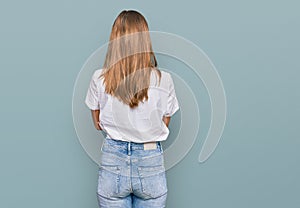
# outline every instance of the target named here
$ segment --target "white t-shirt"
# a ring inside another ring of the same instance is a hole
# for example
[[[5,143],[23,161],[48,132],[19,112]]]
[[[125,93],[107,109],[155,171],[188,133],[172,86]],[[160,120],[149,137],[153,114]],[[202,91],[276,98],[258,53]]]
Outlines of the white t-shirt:
[[[89,109],[94,110],[100,110],[100,117],[99,115],[100,126],[107,135],[109,137],[117,140],[128,141],[139,143],[154,141],[161,141],[166,140],[169,134],[169,130],[162,120],[163,116],[172,116],[179,108],[179,106],[175,91],[173,80],[170,73],[161,70],[161,81],[158,87],[158,81],[159,77],[157,76],[156,72],[152,71],[150,81],[150,85],[148,91],[148,100],[143,102],[139,102],[139,104],[136,108],[132,109],[130,107],[109,94],[105,93],[105,87],[103,83],[103,77],[99,78],[99,77],[103,69],[99,69],[94,72],[86,95],[85,102]]]

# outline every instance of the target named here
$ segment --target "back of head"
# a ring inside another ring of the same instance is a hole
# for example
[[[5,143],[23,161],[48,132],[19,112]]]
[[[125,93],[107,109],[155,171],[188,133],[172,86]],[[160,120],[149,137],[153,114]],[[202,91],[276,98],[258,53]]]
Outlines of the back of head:
[[[123,10],[118,16],[114,22],[112,28],[105,61],[103,67],[104,70],[101,76],[104,76],[105,91],[118,99],[132,108],[137,107],[140,102],[148,99],[148,90],[150,83],[151,72],[155,71],[160,78],[161,74],[157,67],[157,62],[153,51],[147,21],[139,12],[132,10]]]

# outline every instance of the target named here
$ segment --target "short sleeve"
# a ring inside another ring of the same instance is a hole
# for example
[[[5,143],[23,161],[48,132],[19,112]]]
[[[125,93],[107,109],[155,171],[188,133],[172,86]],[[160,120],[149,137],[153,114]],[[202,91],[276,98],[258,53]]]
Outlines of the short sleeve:
[[[173,115],[178,109],[179,111],[179,105],[176,94],[173,80],[170,74],[169,75],[168,80],[168,84],[169,92],[167,100],[167,108],[165,113],[164,114],[165,117],[169,117]]]
[[[87,92],[85,100],[85,104],[87,105],[89,109],[94,110],[98,110],[100,109],[99,102],[99,88],[97,80],[100,74],[99,75],[99,71],[95,71],[91,79]]]

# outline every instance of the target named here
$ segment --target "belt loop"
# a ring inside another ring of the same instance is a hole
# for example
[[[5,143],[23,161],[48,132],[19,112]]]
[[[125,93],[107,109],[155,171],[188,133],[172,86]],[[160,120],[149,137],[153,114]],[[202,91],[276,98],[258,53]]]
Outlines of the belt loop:
[[[128,149],[127,147],[128,151],[128,155],[131,155],[131,142],[129,140],[128,145]]]

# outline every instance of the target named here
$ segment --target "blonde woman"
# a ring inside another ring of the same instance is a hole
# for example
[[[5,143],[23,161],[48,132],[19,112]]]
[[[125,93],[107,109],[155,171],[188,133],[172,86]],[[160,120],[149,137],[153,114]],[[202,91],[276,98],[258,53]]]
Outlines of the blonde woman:
[[[102,68],[96,70],[91,79],[85,102],[92,113],[92,117],[95,128],[104,132],[106,136],[101,149],[101,160],[99,171],[97,194],[99,206],[105,208],[125,208],[129,207],[142,208],[158,208],[165,207],[167,195],[167,183],[161,141],[166,140],[169,134],[168,126],[172,115],[180,108],[177,100],[173,81],[170,73],[157,69],[157,62],[152,48],[147,21],[139,12],[131,10],[124,10],[118,16],[113,24],[104,64]]]

